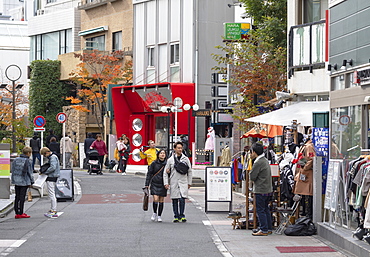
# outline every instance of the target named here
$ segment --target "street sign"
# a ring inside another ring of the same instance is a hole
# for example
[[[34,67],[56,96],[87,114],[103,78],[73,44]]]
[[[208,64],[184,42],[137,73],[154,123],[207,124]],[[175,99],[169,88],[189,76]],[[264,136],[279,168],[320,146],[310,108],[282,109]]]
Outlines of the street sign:
[[[56,119],[59,123],[63,123],[66,122],[67,118],[67,115],[64,113],[59,113],[56,115]]]
[[[46,122],[45,118],[42,116],[36,116],[33,121],[34,125],[39,128],[41,128],[45,126]]]
[[[43,127],[41,128],[37,127],[39,128],[34,128],[34,131],[36,132],[40,132],[43,131],[41,132],[45,131],[45,128]]]

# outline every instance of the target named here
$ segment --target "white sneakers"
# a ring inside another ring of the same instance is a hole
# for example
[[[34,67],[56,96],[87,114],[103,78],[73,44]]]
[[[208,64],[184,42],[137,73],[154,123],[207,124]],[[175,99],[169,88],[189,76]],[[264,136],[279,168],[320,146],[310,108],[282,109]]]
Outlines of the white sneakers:
[[[162,220],[161,216],[158,216],[157,219],[158,222],[162,222]]]
[[[123,177],[125,175],[127,175],[126,172],[122,172]]]
[[[156,221],[157,217],[157,214],[155,213],[154,212],[151,218],[152,221]]]

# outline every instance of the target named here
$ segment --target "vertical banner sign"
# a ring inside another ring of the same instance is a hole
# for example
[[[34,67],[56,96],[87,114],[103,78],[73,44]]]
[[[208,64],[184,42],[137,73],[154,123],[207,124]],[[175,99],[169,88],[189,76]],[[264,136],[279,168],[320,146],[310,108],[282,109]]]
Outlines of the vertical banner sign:
[[[208,207],[208,202],[229,202],[229,211],[231,211],[232,197],[231,171],[231,167],[206,167],[206,195],[205,193],[206,201],[206,206],[205,211],[207,212]],[[216,210],[219,211],[221,210]]]
[[[322,193],[325,194],[325,192],[327,181],[328,168],[329,156],[329,128],[314,128],[313,131],[313,137],[312,139],[315,150],[317,156],[321,156],[322,158]]]
[[[10,175],[10,150],[0,150],[0,177],[4,177],[8,178]]]

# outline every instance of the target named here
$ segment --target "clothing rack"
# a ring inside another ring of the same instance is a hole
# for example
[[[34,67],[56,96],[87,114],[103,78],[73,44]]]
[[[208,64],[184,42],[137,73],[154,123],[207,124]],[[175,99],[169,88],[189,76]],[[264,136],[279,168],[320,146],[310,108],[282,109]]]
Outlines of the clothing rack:
[[[236,156],[241,155],[241,153],[245,152],[244,151],[240,151],[238,152],[231,157],[232,161]]]

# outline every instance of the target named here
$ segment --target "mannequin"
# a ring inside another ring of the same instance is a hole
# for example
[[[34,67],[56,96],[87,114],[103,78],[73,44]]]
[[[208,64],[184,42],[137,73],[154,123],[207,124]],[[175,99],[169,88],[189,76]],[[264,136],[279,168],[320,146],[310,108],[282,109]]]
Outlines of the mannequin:
[[[209,127],[208,130],[207,138],[205,144],[205,150],[212,150],[213,152],[214,148],[215,134],[214,129],[213,127]]]

